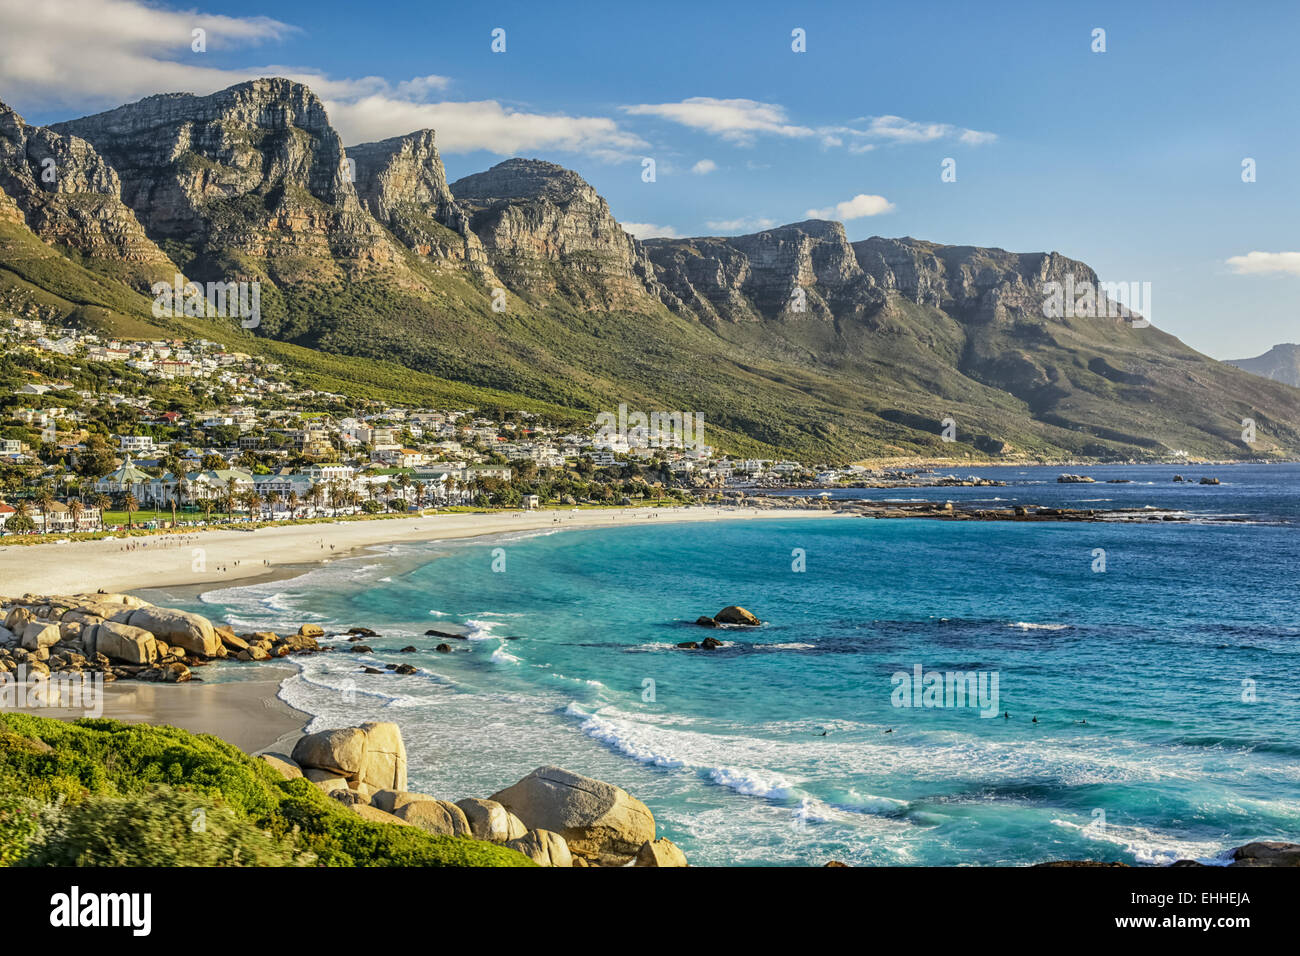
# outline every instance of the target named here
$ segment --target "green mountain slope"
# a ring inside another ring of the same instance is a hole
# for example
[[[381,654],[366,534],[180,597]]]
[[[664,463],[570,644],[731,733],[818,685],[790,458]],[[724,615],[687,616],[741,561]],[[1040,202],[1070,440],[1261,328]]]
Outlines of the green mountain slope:
[[[5,240],[0,279],[26,294],[52,296],[68,314],[137,335],[147,328],[185,329],[290,363],[329,390],[418,400],[544,408],[582,421],[617,408],[700,412],[710,442],[740,453],[795,456],[811,463],[902,456],[1152,458],[1181,452],[1204,457],[1300,456],[1300,391],[1213,361],[1156,328],[1124,318],[1052,318],[1044,313],[1045,289],[1051,282],[1098,283],[1091,268],[1058,254],[949,246],[908,238],[849,242],[840,223],[812,220],[747,236],[637,241],[620,227],[603,199],[577,173],[540,160],[514,159],[448,184],[430,130],[345,148],[314,93],[288,80],[263,78],[208,96],[164,94],[42,131],[11,122],[27,143],[73,144],[88,174],[67,186],[116,201],[108,234],[49,227],[33,210],[52,207],[23,182]],[[261,289],[260,324],[249,334],[230,319],[153,319],[138,291],[159,259],[200,282],[258,281]],[[1254,445],[1240,438],[1247,417],[1257,424]],[[943,440],[949,418],[957,441]]]

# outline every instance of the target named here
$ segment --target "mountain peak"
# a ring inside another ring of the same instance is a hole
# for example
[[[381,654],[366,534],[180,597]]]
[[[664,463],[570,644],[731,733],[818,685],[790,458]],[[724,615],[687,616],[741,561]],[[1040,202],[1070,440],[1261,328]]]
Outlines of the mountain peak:
[[[595,194],[595,190],[578,173],[557,164],[537,159],[513,158],[497,164],[483,172],[467,176],[451,184],[452,194],[461,202],[490,203],[496,201],[545,199],[554,202],[563,202],[588,193],[603,203]]]
[[[1292,343],[1283,343],[1272,346],[1266,353],[1256,357],[1236,360],[1227,360],[1227,364],[1235,366],[1245,371],[1289,385],[1300,387],[1300,345]]]

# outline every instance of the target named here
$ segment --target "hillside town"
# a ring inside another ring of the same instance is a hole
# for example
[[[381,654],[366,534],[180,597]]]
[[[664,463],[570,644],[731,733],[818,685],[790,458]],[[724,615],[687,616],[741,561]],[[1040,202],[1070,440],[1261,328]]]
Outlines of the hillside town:
[[[736,486],[778,487],[785,483],[839,480],[841,472],[811,471],[798,462],[729,458],[698,441],[639,441],[625,429],[547,420],[525,410],[414,407],[348,397],[306,386],[282,365],[205,340],[118,341],[31,317],[0,317],[0,534],[60,534],[421,511],[430,508],[527,508],[686,500],[692,492]]]

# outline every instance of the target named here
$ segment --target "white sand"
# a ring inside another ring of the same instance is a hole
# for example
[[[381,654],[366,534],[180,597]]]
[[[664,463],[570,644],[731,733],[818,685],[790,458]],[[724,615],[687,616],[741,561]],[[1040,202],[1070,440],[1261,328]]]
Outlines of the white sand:
[[[218,585],[267,574],[277,568],[335,559],[367,546],[460,538],[548,528],[592,528],[689,521],[744,520],[834,516],[833,512],[802,510],[763,510],[743,508],[642,508],[627,509],[443,514],[413,517],[265,527],[254,531],[212,531],[20,546],[0,546],[0,596],[114,591],[186,585]]]

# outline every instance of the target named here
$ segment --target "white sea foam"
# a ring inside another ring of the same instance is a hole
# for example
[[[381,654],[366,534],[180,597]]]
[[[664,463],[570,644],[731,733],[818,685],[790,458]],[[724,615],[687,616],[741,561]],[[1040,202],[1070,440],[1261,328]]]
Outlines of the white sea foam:
[[[478,619],[466,619],[465,626],[469,628],[466,634],[466,638],[472,641],[492,639],[501,639],[492,633],[493,629],[501,626],[505,622],[497,621],[486,621]]]
[[[520,659],[516,656],[511,654],[506,651],[503,645],[494,650],[491,656],[491,660],[495,663],[520,663]]]
[[[1079,833],[1088,839],[1121,847],[1138,863],[1150,865],[1167,865],[1181,859],[1190,859],[1209,864],[1227,862],[1222,859],[1224,847],[1220,841],[1200,841],[1181,839],[1171,834],[1139,826],[1122,826],[1111,823],[1102,826],[1092,823],[1085,825],[1062,819],[1053,819],[1051,823],[1064,829]]]
[[[1060,623],[1043,623],[1021,622],[1014,622],[1007,625],[1009,627],[1016,628],[1022,630],[1041,630],[1056,631],[1068,629],[1072,629],[1072,625]]]

